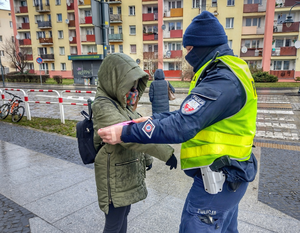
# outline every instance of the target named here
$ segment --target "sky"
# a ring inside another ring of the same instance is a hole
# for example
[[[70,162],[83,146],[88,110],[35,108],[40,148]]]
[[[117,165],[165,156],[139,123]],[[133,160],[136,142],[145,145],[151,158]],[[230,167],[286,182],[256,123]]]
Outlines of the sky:
[[[0,9],[4,9],[9,10],[10,9],[10,5],[9,0],[0,0]]]

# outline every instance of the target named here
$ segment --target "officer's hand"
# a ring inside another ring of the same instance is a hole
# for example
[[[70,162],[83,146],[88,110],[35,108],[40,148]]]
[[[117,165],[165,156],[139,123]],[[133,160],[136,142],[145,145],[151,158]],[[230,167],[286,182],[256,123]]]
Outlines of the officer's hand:
[[[177,160],[174,154],[173,154],[166,163],[167,166],[170,166],[170,170],[172,170],[174,167],[176,170],[177,166]]]
[[[115,126],[110,126],[103,128],[99,129],[97,133],[102,139],[104,143],[113,144],[111,145],[117,144],[123,142],[121,141],[121,137],[123,126],[121,125],[113,125]]]
[[[151,120],[151,117],[147,116],[148,117],[143,117],[136,119],[133,120],[133,122],[138,123],[144,122],[148,120],[150,118]]]
[[[147,166],[146,167],[146,171],[148,171],[152,168],[152,164],[151,164]]]

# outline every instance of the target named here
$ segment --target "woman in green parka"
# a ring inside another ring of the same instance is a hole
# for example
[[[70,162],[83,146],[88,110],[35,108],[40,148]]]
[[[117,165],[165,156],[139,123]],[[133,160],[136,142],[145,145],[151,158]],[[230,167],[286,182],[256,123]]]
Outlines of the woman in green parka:
[[[173,155],[174,149],[168,145],[158,144],[148,144],[120,143],[122,144],[112,145],[106,144],[99,150],[95,159],[95,174],[99,206],[101,210],[105,213],[105,220],[104,233],[125,233],[127,230],[127,216],[130,210],[131,205],[146,198],[147,194],[146,184],[144,180],[146,176],[146,168],[150,169],[152,165],[152,155],[165,162],[171,169],[177,167],[177,161],[175,156]],[[117,53],[108,56],[104,59],[98,72],[98,85],[95,100],[92,106],[93,114],[94,132],[94,145],[96,149],[100,147],[101,139],[97,133],[98,129],[122,122],[139,118],[140,116],[135,110],[138,101],[144,92],[149,76],[137,64],[134,60],[125,54]]]

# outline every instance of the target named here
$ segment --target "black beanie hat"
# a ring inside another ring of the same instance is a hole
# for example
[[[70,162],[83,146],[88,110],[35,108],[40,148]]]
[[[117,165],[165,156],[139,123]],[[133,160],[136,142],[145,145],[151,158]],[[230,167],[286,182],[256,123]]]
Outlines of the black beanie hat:
[[[211,13],[207,11],[203,11],[203,12],[194,18],[191,23],[187,28],[183,36],[183,47],[190,46],[202,47],[209,46],[214,46],[227,43],[227,36],[225,32],[223,27],[215,16]]]

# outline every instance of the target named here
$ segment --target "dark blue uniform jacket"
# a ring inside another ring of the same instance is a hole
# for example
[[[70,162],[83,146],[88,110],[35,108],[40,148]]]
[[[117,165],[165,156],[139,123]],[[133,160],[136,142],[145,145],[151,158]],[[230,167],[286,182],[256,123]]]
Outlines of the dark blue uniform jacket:
[[[151,143],[161,143],[174,144],[181,143],[193,138],[199,131],[225,118],[232,116],[240,110],[246,101],[246,95],[243,87],[239,80],[229,69],[221,65],[210,71],[190,93],[183,102],[179,110],[173,112],[169,112],[153,115],[151,120],[141,123],[124,126],[121,137],[122,142]],[[232,161],[232,166],[223,169],[227,174],[227,181],[232,182],[239,180],[251,182],[254,179],[257,171],[256,160],[253,154],[248,162],[242,162]],[[226,55],[234,55],[217,49],[210,53],[212,58],[217,50],[220,52],[219,56]],[[197,171],[194,169],[185,173],[193,177]],[[194,109],[187,109],[186,104],[192,105]]]

